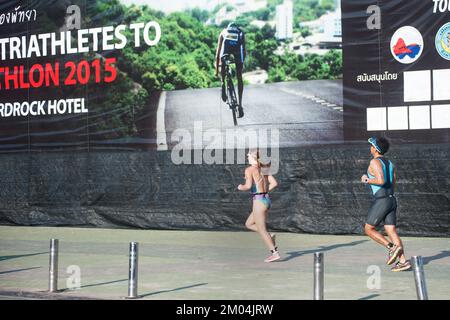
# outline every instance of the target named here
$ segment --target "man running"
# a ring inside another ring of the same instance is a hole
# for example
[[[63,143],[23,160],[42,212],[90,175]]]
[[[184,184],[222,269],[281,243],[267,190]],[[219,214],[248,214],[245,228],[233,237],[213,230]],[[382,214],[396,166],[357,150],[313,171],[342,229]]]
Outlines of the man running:
[[[386,263],[391,266],[399,257],[399,260],[391,270],[395,272],[407,270],[411,268],[410,262],[406,260],[404,253],[404,248],[402,242],[397,233],[396,228],[396,219],[397,201],[394,195],[394,190],[396,183],[396,172],[392,162],[385,158],[384,155],[388,150],[390,145],[388,140],[384,138],[376,138],[372,137],[367,141],[371,144],[370,151],[373,158],[370,163],[367,174],[361,176],[361,182],[370,185],[372,192],[374,196],[374,200],[369,210],[367,220],[365,226],[365,233],[372,239],[388,249],[388,258]],[[380,233],[375,229],[383,221],[385,230],[391,241],[389,241]]]
[[[242,98],[244,85],[242,76],[243,66],[246,57],[245,36],[244,32],[234,23],[230,23],[221,33],[219,37],[217,51],[216,50],[215,73],[216,77],[218,76],[219,66],[223,65],[222,58],[224,54],[228,54],[233,55],[235,64],[238,83],[238,93],[239,99],[238,118],[242,118],[244,115],[242,104]],[[225,85],[225,68],[221,67],[222,91],[222,99],[225,103],[227,99]]]

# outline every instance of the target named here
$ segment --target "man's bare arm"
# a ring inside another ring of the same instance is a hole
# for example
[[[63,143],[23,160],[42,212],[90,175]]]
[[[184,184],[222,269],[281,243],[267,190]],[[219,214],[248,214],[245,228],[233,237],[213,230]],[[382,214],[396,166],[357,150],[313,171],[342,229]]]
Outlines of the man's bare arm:
[[[374,178],[366,180],[368,184],[379,185],[381,186],[384,185],[384,176],[383,171],[381,165],[379,161],[375,159],[372,159],[370,163],[369,170],[374,177]]]

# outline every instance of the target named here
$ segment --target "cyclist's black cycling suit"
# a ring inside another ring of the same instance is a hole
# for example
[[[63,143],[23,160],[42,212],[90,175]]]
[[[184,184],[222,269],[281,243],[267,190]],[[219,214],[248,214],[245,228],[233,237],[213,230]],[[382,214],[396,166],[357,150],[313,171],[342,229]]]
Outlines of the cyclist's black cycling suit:
[[[228,54],[233,55],[236,67],[242,70],[243,64],[245,60],[245,35],[243,31],[238,27],[233,25],[223,30],[221,34],[222,39],[222,43],[220,55],[221,61],[224,54]]]
[[[219,40],[220,51],[217,54],[216,59],[220,58],[220,61],[222,66],[221,70],[222,86],[222,99],[225,103],[226,99],[224,80],[225,80],[224,55],[228,54],[234,56],[234,62],[236,65],[237,78],[238,82],[238,87],[239,105],[238,110],[239,114],[238,116],[239,118],[243,117],[242,97],[244,85],[242,76],[243,66],[245,59],[246,54],[245,51],[245,36],[243,31],[237,26],[232,22],[226,29],[224,29],[220,35]]]

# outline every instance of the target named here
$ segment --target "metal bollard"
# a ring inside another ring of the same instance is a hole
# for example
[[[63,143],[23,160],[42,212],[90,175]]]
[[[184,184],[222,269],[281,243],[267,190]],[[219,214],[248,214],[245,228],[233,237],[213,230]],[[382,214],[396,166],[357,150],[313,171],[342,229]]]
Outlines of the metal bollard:
[[[324,298],[324,256],[322,252],[317,252],[315,253],[314,254],[314,294],[313,299],[316,300],[323,300]]]
[[[50,247],[49,268],[49,292],[53,293],[58,291],[57,287],[58,279],[58,260],[59,244],[59,240],[57,239],[51,239],[50,242]]]
[[[138,289],[138,243],[136,242],[132,242],[130,243],[129,256],[129,273],[128,292],[128,296],[127,298],[131,299],[138,298],[138,293],[137,295]]]
[[[428,295],[425,280],[425,276],[423,266],[423,260],[421,256],[413,256],[412,259],[413,268],[415,281],[417,296],[418,300],[428,300]]]

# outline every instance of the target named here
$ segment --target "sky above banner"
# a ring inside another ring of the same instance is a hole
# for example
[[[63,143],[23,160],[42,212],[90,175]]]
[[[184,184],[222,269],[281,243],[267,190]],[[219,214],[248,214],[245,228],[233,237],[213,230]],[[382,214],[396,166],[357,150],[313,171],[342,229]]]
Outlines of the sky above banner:
[[[172,0],[168,1],[154,0],[120,0],[122,4],[129,5],[133,4],[138,5],[147,5],[152,8],[158,10],[168,13],[179,11],[182,11],[186,9],[198,7],[201,8],[205,8],[207,5],[215,2],[219,3],[219,0]]]

